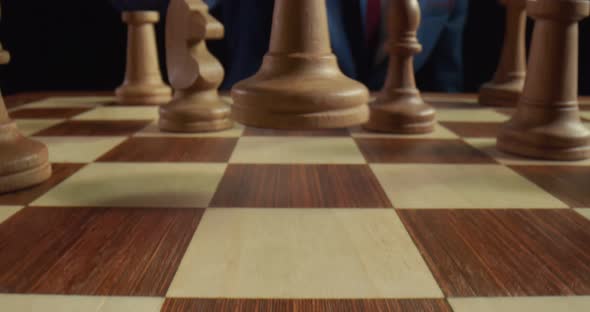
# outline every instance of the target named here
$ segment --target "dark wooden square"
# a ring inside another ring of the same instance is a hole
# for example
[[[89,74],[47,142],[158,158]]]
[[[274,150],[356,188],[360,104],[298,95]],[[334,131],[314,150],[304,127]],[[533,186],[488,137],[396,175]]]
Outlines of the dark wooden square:
[[[288,208],[371,208],[392,207],[385,193],[373,173],[367,165],[235,165],[229,165],[211,202],[211,207],[265,207]]]
[[[130,135],[146,127],[151,121],[137,121],[126,120],[124,121],[67,121],[56,125],[36,133],[37,136],[125,136]]]
[[[459,136],[463,138],[496,138],[501,127],[502,123],[488,122],[441,122],[441,125],[450,130]]]
[[[55,163],[52,166],[52,174],[49,179],[38,185],[21,190],[0,195],[0,205],[27,205],[47,192],[55,186],[63,181],[72,175],[84,166],[84,164],[77,164]]]
[[[509,166],[514,170],[541,187],[551,194],[564,202],[573,208],[585,208],[590,207],[590,167],[586,166]]]
[[[547,296],[586,295],[590,294],[590,221],[570,209],[556,210],[526,210],[399,210],[398,213],[421,252],[436,279],[446,295],[454,297],[521,296]]]
[[[373,163],[468,163],[472,164],[477,163],[495,163],[495,160],[477,149],[460,140],[411,139],[370,138],[356,138],[355,140],[368,162]]]
[[[13,293],[65,294],[119,296],[164,296],[170,284],[203,213],[202,209],[137,209],[59,208],[45,207],[41,208],[25,208],[0,225],[0,293]]]
[[[160,137],[134,137],[128,139],[98,159],[98,161],[123,162],[228,162],[237,142],[238,138],[182,138]]]
[[[45,119],[60,118],[66,119],[71,118],[90,110],[92,108],[25,108],[10,112],[10,117],[14,119]]]
[[[272,312],[276,311],[287,312],[294,312],[301,311],[312,312],[335,311],[360,312],[369,311],[392,312],[397,312],[401,311],[408,312],[451,312],[452,310],[444,299],[402,299],[398,300],[394,299],[201,299],[179,298],[167,298],[161,310],[163,312],[204,311],[232,312],[243,311]]]

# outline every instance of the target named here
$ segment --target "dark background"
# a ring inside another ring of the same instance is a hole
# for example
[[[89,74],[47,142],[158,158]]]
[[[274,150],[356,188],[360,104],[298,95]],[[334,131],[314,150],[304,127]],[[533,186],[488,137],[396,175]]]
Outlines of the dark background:
[[[107,0],[63,0],[55,1],[33,0],[3,0],[2,5],[2,21],[0,25],[0,40],[5,48],[12,53],[12,62],[0,68],[1,85],[5,94],[30,91],[71,90],[112,90],[123,81],[125,61],[126,29],[120,18],[119,12],[115,10]],[[470,13],[465,33],[464,54],[465,76],[465,92],[475,92],[482,83],[490,79],[497,65],[503,38],[504,26],[504,11],[496,0],[470,0]],[[580,93],[590,95],[590,45],[590,18],[581,23],[580,52]],[[157,27],[161,66],[164,67],[164,15]],[[529,34],[532,26],[529,21]],[[211,48],[215,51],[215,43]]]

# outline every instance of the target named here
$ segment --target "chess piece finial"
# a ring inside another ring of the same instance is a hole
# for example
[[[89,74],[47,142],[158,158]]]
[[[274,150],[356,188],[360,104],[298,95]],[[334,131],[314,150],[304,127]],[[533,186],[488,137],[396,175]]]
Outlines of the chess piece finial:
[[[414,73],[413,58],[416,53],[420,52],[422,48],[417,39],[417,32],[420,22],[420,8],[417,0],[397,0],[389,2],[388,14],[389,48],[390,53],[388,75],[383,89],[375,101],[370,104],[370,120],[363,127],[369,130],[406,134],[416,134],[433,132],[435,123],[435,110],[422,99],[420,92],[416,86]]]
[[[331,49],[325,0],[276,0],[275,4],[269,52],[265,56],[261,68],[254,76],[236,84],[231,92],[234,102],[232,106],[232,115],[236,121],[252,126],[264,128],[301,129],[334,128],[360,125],[368,120],[368,109],[367,104],[369,96],[367,88],[360,83],[346,77],[339,69],[336,58]]]
[[[171,83],[175,90],[174,99],[168,104],[160,107],[160,113],[159,128],[165,131],[186,132],[217,131],[230,128],[234,125],[230,118],[231,111],[228,105],[219,97],[218,89],[222,82],[224,75],[223,67],[215,57],[208,51],[205,39],[223,39],[224,31],[223,25],[209,14],[207,5],[201,0],[171,0],[168,11],[166,31],[167,65]]]
[[[19,132],[15,122],[10,119],[4,102],[0,94],[0,193],[9,192],[25,188],[41,183],[50,177],[51,173],[51,165],[49,164],[47,147],[43,144],[25,137]],[[8,52],[0,46],[0,64],[7,64],[11,58]]]
[[[516,106],[523,89],[526,75],[526,46],[525,42],[526,38],[526,0],[501,0],[500,2],[507,7],[506,26],[503,47],[499,64],[495,74],[493,80],[483,85],[480,91],[479,99],[479,103],[483,105],[496,106]]]
[[[527,4],[527,13],[536,20],[533,35],[529,63],[529,70],[523,92],[518,103],[517,110],[510,121],[503,126],[498,137],[497,145],[500,150],[510,153],[533,158],[557,160],[582,160],[590,157],[590,131],[581,123],[578,101],[578,53],[579,35],[578,22],[590,14],[590,2],[583,0],[529,0]]]
[[[127,52],[125,78],[122,86],[116,90],[117,99],[120,104],[127,105],[159,105],[170,101],[172,92],[170,87],[163,82],[158,61],[158,54],[154,24],[159,21],[159,13],[156,11],[129,11],[122,13],[122,18],[128,27]]]

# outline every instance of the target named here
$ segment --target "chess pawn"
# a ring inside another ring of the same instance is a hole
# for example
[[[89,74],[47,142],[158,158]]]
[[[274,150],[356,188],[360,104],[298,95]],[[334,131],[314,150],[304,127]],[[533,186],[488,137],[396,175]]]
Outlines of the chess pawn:
[[[168,12],[166,34],[167,62],[168,71],[171,83],[175,90],[174,99],[168,104],[160,107],[160,115],[159,126],[161,130],[177,132],[195,132],[224,130],[232,127],[233,123],[230,118],[231,111],[228,105],[220,98],[217,90],[221,84],[224,76],[224,70],[220,63],[207,49],[205,39],[219,39],[223,37],[224,31],[223,25],[209,15],[207,5],[201,0],[171,0]]]
[[[416,53],[420,52],[422,48],[417,39],[417,32],[420,22],[420,8],[417,0],[397,0],[390,1],[388,10],[389,50],[390,54],[387,78],[383,89],[375,100],[370,105],[370,120],[363,127],[369,130],[405,134],[417,134],[433,132],[435,123],[435,110],[422,99],[420,92],[417,88],[414,74],[413,57]]]
[[[536,21],[532,40],[528,73],[523,92],[518,103],[517,110],[511,120],[504,125],[500,132],[497,142],[498,149],[506,152],[534,158],[557,160],[582,160],[590,157],[590,133],[581,122],[578,104],[578,42],[579,38],[578,22],[590,14],[590,2],[581,0],[536,0],[527,2],[527,11]]]
[[[331,49],[325,0],[276,0],[275,4],[269,52],[265,56],[261,68],[254,76],[236,84],[232,90],[233,103],[232,108],[232,115],[235,120],[246,125],[264,128],[301,129],[336,128],[360,125],[368,120],[368,109],[367,104],[369,97],[367,88],[360,83],[346,77],[339,69],[336,58]]]
[[[159,13],[155,11],[131,11],[122,13],[122,19],[128,26],[127,56],[125,78],[122,86],[116,90],[117,99],[120,104],[127,105],[159,105],[170,101],[172,92],[169,86],[164,83],[161,76],[158,59],[158,55],[154,25],[159,19]]]
[[[41,183],[50,177],[52,171],[48,158],[48,148],[43,144],[25,137],[19,132],[15,123],[9,117],[4,102],[0,94],[0,194],[25,188]],[[0,64],[5,64],[9,62],[10,58],[9,53],[0,47]]]
[[[479,103],[483,105],[496,106],[516,106],[523,89],[526,75],[526,46],[525,42],[526,32],[526,0],[500,0],[507,7],[505,37],[500,62],[497,70],[492,81],[484,84],[480,90]]]

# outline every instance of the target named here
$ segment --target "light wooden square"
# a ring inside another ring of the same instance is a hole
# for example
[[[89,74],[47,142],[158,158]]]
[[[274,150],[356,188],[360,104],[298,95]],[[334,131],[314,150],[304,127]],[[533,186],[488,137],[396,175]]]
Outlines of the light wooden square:
[[[411,135],[405,135],[385,133],[375,132],[371,132],[366,130],[359,127],[351,129],[351,134],[353,137],[364,138],[383,138],[406,139],[455,139],[459,138],[458,136],[440,124],[436,124],[433,132],[427,134]]]
[[[23,208],[22,206],[0,206],[0,223],[4,222],[6,220]]]
[[[445,122],[502,122],[507,121],[510,117],[506,115],[500,113],[492,109],[443,109],[437,110],[437,120]]]
[[[406,209],[427,209],[431,208],[458,209],[496,208],[500,209],[523,208],[568,208],[567,205],[517,173],[502,165],[438,165],[422,164],[390,165],[375,164],[370,165],[395,208]]]
[[[320,164],[362,164],[366,163],[364,157],[351,137],[341,138],[297,137],[243,137],[239,140],[229,163],[283,164],[307,163]]]
[[[472,97],[458,96],[450,94],[431,94],[425,93],[427,94],[423,94],[423,99],[427,102],[447,102],[452,103],[469,104],[473,104],[474,107],[478,105],[478,101],[476,97]]]
[[[576,312],[585,312],[590,311],[590,296],[564,296],[562,297],[510,297],[488,298],[448,298],[449,302],[455,312],[511,312],[522,312],[526,311],[543,312],[555,312],[559,311]]]
[[[49,150],[50,161],[58,163],[87,163],[92,162],[125,140],[127,137],[58,137],[35,137],[35,139],[45,143]]]
[[[568,161],[566,162],[562,161],[540,160],[512,155],[499,151],[496,146],[496,139],[490,138],[475,138],[471,139],[464,139],[465,142],[492,157],[502,164],[511,165],[539,165],[548,166],[552,165],[557,166],[561,165],[574,166],[590,166],[590,159],[578,161]]]
[[[65,119],[15,119],[15,121],[19,130],[23,135],[28,136],[32,135],[40,131],[51,127],[55,125],[65,121]]]
[[[395,212],[390,209],[235,209],[229,208],[213,209],[209,208],[205,213],[170,287],[166,297],[244,298],[430,298],[444,296]]]
[[[590,208],[584,208],[580,209],[574,209],[583,216],[584,216],[590,220]]]
[[[107,106],[105,107],[98,107],[72,118],[72,120],[154,120],[158,119],[158,106]]]
[[[208,205],[225,170],[226,164],[200,163],[94,163],[85,167],[37,200],[31,205],[39,206],[122,207],[155,207],[164,208],[185,207],[202,208]]]
[[[204,132],[196,133],[190,133],[168,132],[161,131],[158,127],[157,122],[155,122],[150,124],[145,128],[133,135],[139,137],[194,137],[231,138],[240,137],[243,133],[245,128],[242,125],[235,123],[233,128],[221,131]]]
[[[154,312],[159,312],[164,302],[164,298],[147,297],[82,296],[46,295],[0,294],[0,306],[2,311],[11,312],[79,312],[83,311],[102,312],[127,312],[131,311]]]
[[[100,106],[105,104],[114,102],[116,98],[107,96],[99,96],[97,97],[52,97],[48,98],[38,101],[19,106],[19,108],[64,108],[93,107]]]

